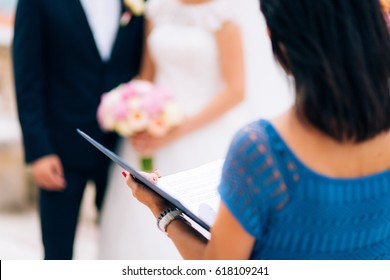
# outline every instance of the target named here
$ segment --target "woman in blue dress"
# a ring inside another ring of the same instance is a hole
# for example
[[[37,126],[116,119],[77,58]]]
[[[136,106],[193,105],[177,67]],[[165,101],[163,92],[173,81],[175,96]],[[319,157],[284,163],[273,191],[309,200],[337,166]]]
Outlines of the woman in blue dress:
[[[274,54],[286,73],[293,77],[295,92],[295,103],[291,109],[271,121],[260,120],[246,126],[238,132],[232,142],[225,162],[219,190],[221,197],[220,209],[211,231],[210,240],[205,239],[184,222],[179,211],[170,208],[168,204],[128,178],[128,183],[135,197],[150,208],[162,230],[166,231],[185,259],[390,259],[390,251],[390,37],[378,1],[354,0],[298,0],[261,0],[261,9],[265,16]]]

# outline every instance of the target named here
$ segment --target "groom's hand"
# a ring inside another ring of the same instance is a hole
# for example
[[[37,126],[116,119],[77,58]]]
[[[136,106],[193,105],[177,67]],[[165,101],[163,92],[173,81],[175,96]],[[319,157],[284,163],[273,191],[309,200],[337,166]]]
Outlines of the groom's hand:
[[[58,156],[54,155],[49,155],[36,160],[32,163],[32,171],[34,179],[37,185],[42,188],[47,190],[54,191],[60,191],[64,189],[66,184],[63,173],[63,170],[61,162]]]

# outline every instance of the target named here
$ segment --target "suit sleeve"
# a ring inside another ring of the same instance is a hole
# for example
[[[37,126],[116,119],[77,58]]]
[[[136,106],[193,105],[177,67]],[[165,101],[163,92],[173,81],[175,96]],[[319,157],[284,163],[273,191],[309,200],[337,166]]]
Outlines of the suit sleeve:
[[[16,13],[13,47],[13,60],[16,95],[19,118],[22,129],[26,163],[30,163],[39,158],[54,152],[50,141],[45,118],[45,80],[44,55],[44,45],[42,9],[40,0],[35,1],[31,0],[19,0]]]

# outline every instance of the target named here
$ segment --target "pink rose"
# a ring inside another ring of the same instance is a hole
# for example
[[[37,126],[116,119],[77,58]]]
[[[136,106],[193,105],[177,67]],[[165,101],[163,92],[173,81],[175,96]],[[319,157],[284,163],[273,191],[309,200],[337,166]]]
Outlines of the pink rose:
[[[113,111],[113,115],[116,120],[122,120],[126,118],[130,112],[128,111],[130,110],[126,103],[127,102],[122,102],[118,104],[117,105]]]
[[[142,109],[144,110],[153,118],[161,114],[162,110],[162,104],[159,99],[155,96],[151,94],[150,95],[146,95],[142,98],[141,105]]]
[[[125,100],[127,100],[131,98],[137,94],[137,90],[133,83],[128,83],[124,85],[123,84],[122,91],[122,98]]]

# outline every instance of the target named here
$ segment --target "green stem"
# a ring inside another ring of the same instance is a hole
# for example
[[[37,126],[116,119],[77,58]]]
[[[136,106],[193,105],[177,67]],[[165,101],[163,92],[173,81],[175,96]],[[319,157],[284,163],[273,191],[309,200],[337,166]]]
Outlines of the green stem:
[[[153,166],[153,158],[151,157],[142,157],[140,161],[140,166],[142,171],[147,172],[152,172],[154,171]]]

